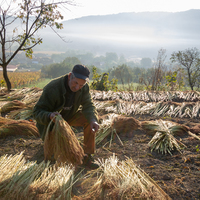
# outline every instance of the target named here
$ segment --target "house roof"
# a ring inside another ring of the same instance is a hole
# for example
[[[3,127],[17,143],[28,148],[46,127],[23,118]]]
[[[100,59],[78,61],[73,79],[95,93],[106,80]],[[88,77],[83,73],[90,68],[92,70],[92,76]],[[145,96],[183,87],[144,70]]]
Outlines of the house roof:
[[[7,71],[12,71],[12,72],[18,69],[19,68],[15,65],[8,65],[7,67]],[[3,71],[3,68],[1,66],[0,71]]]

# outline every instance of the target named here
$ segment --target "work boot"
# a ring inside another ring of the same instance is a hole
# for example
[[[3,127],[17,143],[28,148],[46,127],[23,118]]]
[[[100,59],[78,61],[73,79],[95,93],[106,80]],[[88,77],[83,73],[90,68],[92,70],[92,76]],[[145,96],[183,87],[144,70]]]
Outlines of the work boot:
[[[86,168],[92,169],[96,169],[99,168],[99,165],[95,163],[94,162],[94,158],[90,155],[92,154],[86,154],[84,157],[82,166]]]

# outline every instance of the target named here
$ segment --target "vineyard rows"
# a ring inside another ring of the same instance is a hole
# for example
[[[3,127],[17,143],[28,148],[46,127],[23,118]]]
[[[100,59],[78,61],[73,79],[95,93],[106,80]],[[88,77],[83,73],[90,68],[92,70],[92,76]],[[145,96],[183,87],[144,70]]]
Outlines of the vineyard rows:
[[[8,72],[8,77],[11,83],[12,88],[17,88],[25,86],[36,83],[38,81],[41,79],[40,76],[40,72],[36,71],[38,72]],[[6,84],[3,77],[3,73],[4,72],[0,71],[0,76],[1,86],[6,86]]]

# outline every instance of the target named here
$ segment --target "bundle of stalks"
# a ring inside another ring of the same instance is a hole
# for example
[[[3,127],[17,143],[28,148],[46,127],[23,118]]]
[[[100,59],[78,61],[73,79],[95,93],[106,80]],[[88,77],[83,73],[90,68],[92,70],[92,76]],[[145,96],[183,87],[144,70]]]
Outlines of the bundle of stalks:
[[[65,199],[69,200],[71,199],[72,187],[75,181],[74,174],[74,167],[71,165],[66,165],[62,164],[59,167],[55,165],[51,166],[48,166],[44,169],[39,178],[34,180],[29,186],[27,191],[34,194],[34,199],[56,199],[60,200]]]
[[[12,177],[25,163],[26,162],[24,157],[23,156],[23,152],[19,153],[21,154],[17,154],[13,156],[11,154],[10,156],[6,155],[0,157],[0,172],[1,170],[0,177],[0,187],[1,189],[3,184],[7,185],[7,184],[6,180],[10,180]]]
[[[8,93],[8,91],[6,87],[0,87],[0,96],[3,96]]]
[[[53,155],[55,159],[55,160],[59,162],[60,163],[66,163],[64,162],[70,163],[74,165],[78,165],[82,164],[82,161],[84,156],[84,152],[78,140],[75,135],[75,134],[67,122],[60,116],[56,116],[55,119],[55,123],[53,127],[52,131],[50,131],[50,127],[53,122],[54,118],[49,124],[46,133],[44,141],[44,152],[45,158],[46,160],[50,160]]]
[[[25,87],[21,89],[15,89],[11,91],[11,92],[4,95],[0,97],[0,100],[3,101],[21,100],[24,98],[26,98],[26,96],[30,96],[34,94],[35,93],[40,92],[43,90],[41,89],[36,87],[28,88],[30,87]]]
[[[3,96],[0,97],[0,101],[7,101],[20,100],[26,95],[22,94],[14,94],[16,93],[12,94],[14,93],[10,93],[8,94],[7,94]]]
[[[147,131],[147,134],[154,135],[157,131],[161,131],[161,133],[163,129],[163,125],[164,123],[165,127],[167,127],[173,135],[182,135],[186,133],[189,129],[190,128],[184,125],[181,125],[177,123],[169,121],[164,121],[160,119],[161,120],[149,121],[143,121],[139,122],[141,123],[141,128],[146,131]]]
[[[22,100],[22,102],[26,104],[27,105],[35,105],[35,104],[38,100],[40,97],[42,93],[42,89],[38,88],[33,88],[33,90],[27,94],[26,95]]]
[[[185,125],[181,125],[177,123],[168,122],[168,123],[167,125],[170,131],[174,136],[178,136],[178,135],[180,136],[186,134],[190,129],[189,127]]]
[[[30,90],[30,88],[23,88],[21,89],[15,89],[13,90],[9,93],[8,93],[3,96],[2,95],[0,99],[1,101],[5,100],[7,101],[11,100],[9,101],[16,100],[20,100],[24,97],[26,92]]]
[[[140,122],[141,124],[141,128],[147,132],[147,134],[152,135],[154,135],[157,130],[159,130],[159,124],[155,122],[157,121],[142,121]]]
[[[199,92],[182,92],[178,91],[170,92],[154,92],[140,91],[136,92],[132,91],[128,92],[117,92],[107,91],[109,92],[103,91],[97,91],[93,90],[92,93],[92,95],[93,99],[98,100],[108,100],[121,99],[127,101],[141,101],[150,102],[169,101],[176,101],[180,102],[187,101],[187,102],[192,101],[197,102],[195,101],[200,101],[200,97]]]
[[[119,114],[122,113],[125,115],[130,115],[133,111],[133,106],[132,102],[124,101],[120,101],[115,107],[115,113]],[[105,109],[108,110],[108,109],[109,108]]]
[[[88,172],[88,178],[82,182],[82,187],[88,192],[80,196],[85,200],[94,199],[108,199],[112,200],[119,199],[139,199],[170,200],[171,198],[158,186],[154,180],[138,167],[135,165],[132,159],[128,159],[120,162],[115,155],[109,158],[104,160],[100,160],[96,161],[100,166],[98,169]]]
[[[117,114],[111,113],[113,114],[108,114],[107,113],[106,118],[103,119],[100,125],[100,127],[96,135],[95,141],[97,145],[101,143],[106,138],[109,136],[110,137],[110,146],[114,135],[114,134],[116,135],[122,145],[124,145],[119,137],[119,134],[122,134],[129,137],[132,136],[134,130],[138,129],[140,126],[140,122],[134,118],[133,117],[129,117],[121,116]]]
[[[113,129],[112,124],[114,119],[120,115],[118,115],[113,113],[111,114],[106,115],[106,118],[102,120],[102,124],[101,122],[100,127],[97,133],[96,134],[95,142],[98,146],[106,137],[111,136],[111,138],[110,143],[112,139],[114,133],[116,133],[116,131],[117,130]]]
[[[157,105],[155,102],[150,102],[152,103],[149,103],[145,105],[143,105],[140,109],[140,113],[138,114],[149,114],[154,111]]]
[[[0,179],[0,195],[2,199],[27,199],[31,200],[48,199],[71,199],[71,191],[73,183],[73,176],[74,168],[70,165],[63,165],[59,167],[54,165],[52,166],[49,165],[49,162],[45,163],[44,161],[37,165],[35,162],[26,162],[23,156],[23,152],[20,153],[13,156],[4,156],[0,157],[0,172],[1,170]]]
[[[122,133],[120,134],[132,135],[133,131],[138,129],[139,128],[141,124],[139,123],[141,122],[136,119],[132,117],[116,116],[113,120],[111,125],[113,129],[115,129],[118,134]]]
[[[182,106],[180,108],[179,117],[182,118],[188,115],[190,118],[192,114],[193,105],[194,107],[195,103],[193,102],[183,102]]]
[[[182,118],[184,117],[195,118],[199,117],[200,109],[200,104],[199,102],[195,102],[179,103],[171,101],[164,102],[164,101],[157,102],[153,102],[145,103],[145,101],[130,101],[120,100],[100,101],[94,100],[95,105],[97,109],[100,114],[113,113],[119,114],[122,113],[125,115],[135,115],[140,114],[138,115],[148,114],[156,116],[163,116],[178,117]]]
[[[170,105],[165,103],[166,102],[159,102],[157,106],[153,112],[152,110],[152,114],[156,116],[160,116],[165,114],[166,111],[167,113],[168,108],[169,110]]]
[[[115,105],[119,103],[121,101],[117,100],[111,100],[107,101],[94,101],[94,102],[96,109],[100,110],[105,108],[106,107],[114,106]]]
[[[198,124],[196,125],[191,128],[190,129],[191,132],[196,134],[200,134],[200,124]]]
[[[102,114],[110,112],[110,109],[111,111],[116,113],[118,111],[114,111],[116,106],[117,106],[121,103],[120,102],[119,100],[113,100],[111,101],[94,101],[95,106],[98,112],[98,113],[102,115]]]
[[[193,108],[192,113],[192,118],[196,118],[200,116],[200,101],[196,102],[196,103]]]
[[[18,120],[24,120],[32,117],[33,112],[32,108],[28,107],[20,109],[17,110],[14,110],[10,112],[6,115],[6,118]]]
[[[131,102],[132,106],[131,105],[131,110],[132,114],[136,115],[139,114],[144,113],[144,111],[143,107],[148,107],[148,104],[143,101],[134,101],[136,102]]]
[[[5,125],[5,124],[13,121],[14,120],[3,117],[0,116],[0,126]]]
[[[14,120],[1,117],[0,118],[0,138],[2,138],[8,136],[23,135],[30,136],[34,136],[39,137],[39,133],[37,127],[36,127],[34,122],[30,122],[26,120]]]
[[[155,125],[155,130],[154,130],[156,133],[148,144],[150,146],[151,150],[152,151],[157,150],[158,152],[165,153],[165,154],[168,153],[171,155],[172,155],[171,151],[176,150],[178,150],[181,154],[181,147],[186,147],[186,146],[175,138],[174,135],[183,131],[186,131],[186,127],[182,127],[181,125],[175,126],[177,125],[172,125],[172,123],[171,122],[167,122],[160,120],[158,120],[157,123],[158,126],[156,127]]]
[[[168,102],[163,102],[163,105],[170,105],[181,106],[182,104],[178,102],[170,101],[166,101]]]
[[[22,101],[16,100],[12,100],[14,101],[11,101],[5,104],[0,108],[0,111],[3,115],[3,113],[7,113],[11,111],[20,109],[26,107],[26,104],[21,102]]]

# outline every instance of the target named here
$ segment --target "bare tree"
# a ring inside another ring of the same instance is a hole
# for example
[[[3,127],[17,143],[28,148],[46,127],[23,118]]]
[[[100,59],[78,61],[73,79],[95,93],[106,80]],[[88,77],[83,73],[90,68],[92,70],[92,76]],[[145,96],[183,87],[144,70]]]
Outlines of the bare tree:
[[[158,90],[160,85],[161,85],[163,78],[163,76],[165,72],[165,68],[166,50],[164,49],[160,49],[158,52],[157,59],[154,64],[154,67],[148,70],[144,70],[140,77],[140,83],[144,83],[148,90],[149,89],[154,90]]]
[[[197,84],[198,78],[200,75],[200,54],[197,48],[190,48],[192,49],[187,49],[184,51],[180,51],[172,53],[171,58],[170,58],[172,62],[176,62],[181,65],[181,66],[186,72],[189,85],[192,91],[194,88],[195,84]]]
[[[0,57],[0,65],[3,69],[3,76],[5,80],[7,87],[8,91],[12,90],[11,89],[11,84],[7,72],[7,66],[17,54],[20,51],[25,51],[27,57],[32,58],[33,51],[33,47],[37,45],[42,43],[42,38],[36,37],[36,33],[38,33],[41,28],[45,28],[48,26],[56,33],[59,35],[54,28],[59,29],[63,28],[62,24],[57,21],[64,19],[59,10],[59,6],[65,9],[67,5],[74,5],[72,1],[63,1],[55,2],[52,0],[47,1],[45,0],[21,0],[21,3],[18,4],[11,0],[6,1],[2,0],[4,1],[0,5],[0,42],[1,46]],[[8,34],[11,29],[12,34]],[[21,27],[18,25],[21,24]]]
[[[143,69],[139,77],[139,82],[140,84],[144,84],[145,85],[147,90],[151,90],[152,86],[152,76],[154,75],[155,71],[155,69],[153,68],[149,68],[147,69]]]
[[[154,67],[155,71],[154,69],[154,74],[152,74],[152,90],[158,90],[158,87],[161,85],[162,81],[166,66],[165,67],[166,51],[165,49],[161,49],[158,51],[157,60],[155,63]]]

